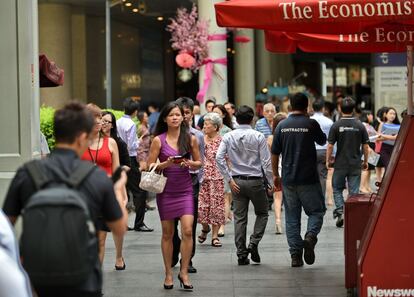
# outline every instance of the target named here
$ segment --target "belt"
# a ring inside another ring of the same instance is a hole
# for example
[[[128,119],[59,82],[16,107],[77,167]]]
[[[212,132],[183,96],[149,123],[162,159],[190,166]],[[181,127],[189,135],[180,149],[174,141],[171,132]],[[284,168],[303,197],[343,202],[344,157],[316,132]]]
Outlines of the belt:
[[[232,176],[233,179],[251,180],[258,180],[263,178],[260,176],[261,177],[257,176],[251,176],[235,175],[237,176]]]

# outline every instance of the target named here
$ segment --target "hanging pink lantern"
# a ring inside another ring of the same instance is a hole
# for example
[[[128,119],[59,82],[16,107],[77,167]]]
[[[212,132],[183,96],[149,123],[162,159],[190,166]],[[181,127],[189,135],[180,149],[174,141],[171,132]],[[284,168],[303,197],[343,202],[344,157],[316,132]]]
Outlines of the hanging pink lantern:
[[[194,57],[190,54],[186,52],[180,52],[176,57],[176,61],[177,65],[183,68],[190,68],[194,65],[196,61]]]
[[[240,43],[246,43],[250,42],[250,38],[248,36],[238,35],[240,36],[236,36],[234,39],[235,42]]]

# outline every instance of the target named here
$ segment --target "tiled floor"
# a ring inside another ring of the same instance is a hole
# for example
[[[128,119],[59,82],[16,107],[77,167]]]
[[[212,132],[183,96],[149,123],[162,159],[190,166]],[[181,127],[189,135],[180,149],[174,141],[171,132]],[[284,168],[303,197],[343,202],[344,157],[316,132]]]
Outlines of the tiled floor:
[[[125,271],[114,271],[114,246],[111,236],[108,236],[104,268],[104,297],[139,296],[146,297],[169,296],[238,296],[276,296],[280,297],[317,296],[327,296],[334,297],[346,296],[344,285],[343,229],[336,228],[332,216],[332,209],[328,209],[322,231],[319,236],[316,252],[316,261],[314,265],[300,268],[291,268],[286,239],[285,235],[274,235],[274,212],[270,212],[269,220],[265,235],[259,246],[259,250],[262,261],[261,265],[238,266],[233,239],[233,227],[232,222],[226,226],[226,236],[222,239],[223,247],[219,248],[214,248],[209,245],[210,237],[203,245],[197,244],[197,250],[193,265],[198,269],[198,273],[190,275],[195,289],[193,293],[185,292],[179,289],[179,281],[175,279],[174,290],[166,291],[162,287],[164,277],[160,243],[161,229],[157,210],[147,212],[146,224],[156,229],[154,233],[148,233],[128,232],[125,242],[124,254],[127,267]],[[251,207],[249,215],[249,230],[251,230],[254,220],[254,214]],[[303,214],[302,227],[306,226],[306,215]],[[178,275],[178,268],[175,268],[175,274]]]

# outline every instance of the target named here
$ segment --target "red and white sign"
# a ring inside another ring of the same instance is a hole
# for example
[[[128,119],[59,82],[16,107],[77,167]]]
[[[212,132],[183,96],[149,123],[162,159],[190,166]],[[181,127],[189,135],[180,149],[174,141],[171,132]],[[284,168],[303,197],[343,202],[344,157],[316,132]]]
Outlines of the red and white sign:
[[[352,33],[364,31],[367,28],[372,28],[382,24],[403,25],[414,25],[414,2],[409,0],[316,0],[289,1],[283,0],[231,0],[215,4],[217,22],[219,26],[226,27],[234,27],[264,29],[291,32],[314,33],[323,34]],[[347,24],[339,27],[338,23],[345,23]],[[337,23],[334,27],[327,24]]]
[[[266,49],[272,52],[279,53],[294,53],[298,49],[307,52],[330,53],[360,53],[365,52],[369,53],[390,52],[405,52],[407,45],[414,45],[414,30],[405,31],[403,30],[390,30],[385,27],[377,27],[369,30],[351,34],[322,34],[300,33],[272,31],[265,31],[265,39]]]

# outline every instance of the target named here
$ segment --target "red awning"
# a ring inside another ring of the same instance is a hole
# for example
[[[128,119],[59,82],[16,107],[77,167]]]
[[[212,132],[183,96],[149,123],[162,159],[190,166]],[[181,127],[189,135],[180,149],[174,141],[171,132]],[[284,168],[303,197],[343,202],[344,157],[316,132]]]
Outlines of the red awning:
[[[360,32],[366,29],[386,24],[395,26],[414,25],[414,2],[406,0],[390,0],[384,1],[370,0],[256,0],[231,0],[215,4],[216,16],[218,25],[224,27],[233,27],[263,29],[280,31],[325,34],[349,33]]]
[[[377,30],[370,32],[354,34],[319,34],[301,33],[270,31],[265,31],[265,46],[268,51],[278,53],[294,53],[299,49],[305,52],[330,53],[369,53],[392,52],[405,52],[408,45],[414,45],[414,31],[411,32],[387,30],[380,26]]]

